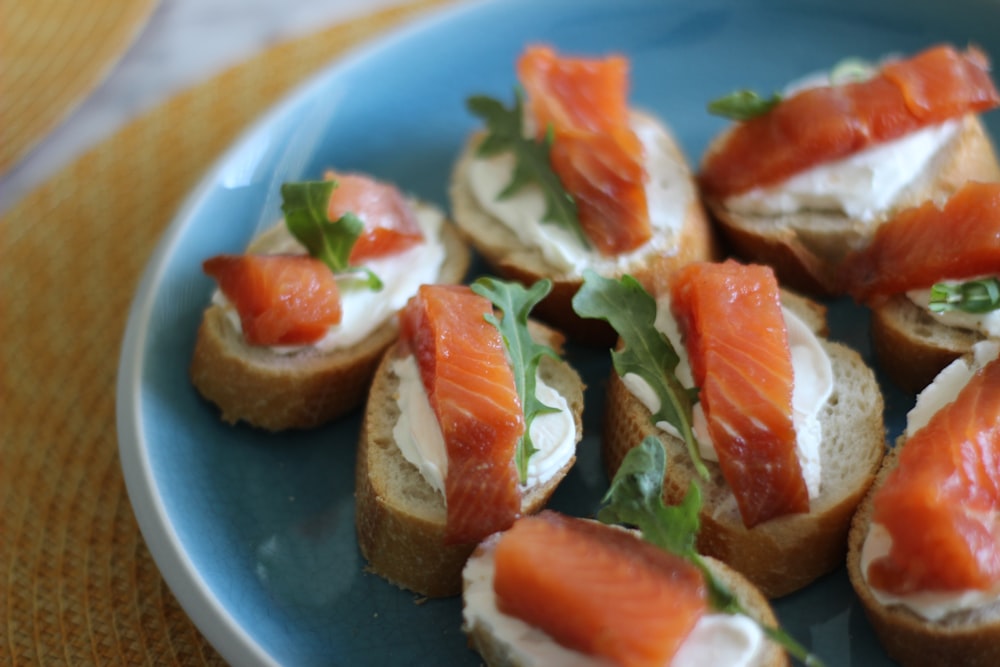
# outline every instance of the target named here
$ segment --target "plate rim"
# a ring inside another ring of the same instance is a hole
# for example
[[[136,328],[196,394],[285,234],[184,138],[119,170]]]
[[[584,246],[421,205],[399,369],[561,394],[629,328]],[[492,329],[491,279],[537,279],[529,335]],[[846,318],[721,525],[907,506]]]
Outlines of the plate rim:
[[[160,493],[145,439],[141,407],[146,351],[155,298],[165,279],[168,261],[195,213],[207,198],[232,159],[291,110],[313,98],[315,92],[382,51],[413,38],[439,25],[455,21],[464,15],[481,11],[487,6],[501,4],[504,0],[469,0],[432,9],[427,13],[386,31],[332,59],[280,97],[244,129],[204,171],[195,188],[185,197],[160,237],[146,264],[131,301],[118,360],[115,390],[116,430],[119,457],[128,497],[144,541],[161,575],[185,612],[213,647],[231,664],[266,667],[278,667],[279,661],[239,623],[214,593],[184,547]]]
[[[226,166],[258,136],[268,133],[273,125],[292,110],[307,102],[320,90],[383,51],[441,25],[504,3],[505,0],[464,0],[454,4],[432,9],[428,13],[378,35],[320,66],[317,71],[282,95],[244,129],[202,173],[195,188],[186,196],[163,232],[147,262],[130,304],[119,358],[116,385],[116,421],[119,455],[128,495],[142,535],[159,570],[171,591],[198,629],[229,663],[243,665],[278,665],[276,658],[241,625],[229,610],[212,591],[202,573],[197,569],[180,539],[158,487],[150,459],[141,410],[144,370],[148,361],[147,349],[155,300],[166,278],[169,261],[191,224],[191,220],[217,186]],[[565,0],[562,5],[571,5],[573,0]]]

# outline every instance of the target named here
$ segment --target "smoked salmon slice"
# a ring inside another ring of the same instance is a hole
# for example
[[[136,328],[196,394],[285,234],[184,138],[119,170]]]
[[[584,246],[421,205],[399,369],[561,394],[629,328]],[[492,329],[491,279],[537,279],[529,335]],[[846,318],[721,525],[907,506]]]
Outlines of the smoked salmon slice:
[[[620,56],[597,59],[561,57],[548,47],[534,46],[526,48],[517,65],[518,77],[526,91],[528,108],[541,139],[551,130],[555,138],[550,153],[551,166],[576,204],[579,220],[584,233],[602,254],[615,255],[633,250],[648,241],[652,234],[645,191],[646,174],[642,144],[630,125],[627,100],[628,80],[628,61]]]
[[[314,343],[325,335],[329,327],[340,323],[342,315],[340,295],[334,275],[324,263],[307,255],[219,255],[203,262],[203,271],[216,280],[221,291],[234,306],[239,315],[245,340],[252,345],[294,345]]]
[[[442,285],[423,285],[401,313],[401,340],[404,348],[416,357],[423,384],[443,434],[448,460],[445,488],[447,515],[445,541],[450,544],[475,543],[491,533],[507,529],[521,511],[521,496],[514,459],[517,444],[524,431],[523,411],[500,331],[484,318],[493,311],[492,303],[466,286]]]
[[[767,113],[735,125],[720,145],[706,156],[699,177],[700,184],[709,195],[721,198],[781,182],[798,172],[842,158],[875,144],[899,138],[918,129],[969,113],[985,111],[1000,105],[1000,97],[989,75],[989,61],[985,54],[972,47],[961,53],[950,46],[942,45],[931,48],[913,57],[888,63],[873,77],[866,81],[804,90],[784,100]]]
[[[367,260],[397,254],[420,243],[423,239],[423,233],[411,208],[400,191],[392,185],[359,174],[342,174],[330,171],[325,174],[326,180],[334,180],[338,183],[331,195],[328,206],[328,218],[334,222],[350,211],[364,222],[364,230],[355,243],[349,256],[349,262],[353,265],[363,264]]]
[[[994,361],[976,373],[954,401],[937,412],[924,427],[909,437],[899,455],[898,465],[874,494],[873,521],[885,527],[892,537],[891,552],[869,564],[868,581],[875,588],[899,595],[921,591],[955,591],[969,589],[989,589],[1000,583],[1000,361]]]
[[[538,515],[519,519],[499,540],[495,552],[494,590],[499,610],[540,629],[561,645],[588,655],[607,659],[611,664],[632,667],[661,667],[667,665],[707,607],[707,593],[702,575],[694,565],[623,530],[546,511]]]
[[[867,302],[913,289],[927,288],[944,279],[958,280],[986,275],[996,275],[1000,269],[1000,183],[969,182],[940,208],[932,201],[904,211],[878,227],[869,246],[847,257],[843,274],[847,283],[846,291],[859,301]]]
[[[742,265],[730,259],[723,263],[696,263],[685,266],[677,274],[671,290],[671,308],[682,333],[696,385],[723,476],[733,492],[744,524],[749,528],[774,517],[809,511],[808,493],[796,450],[796,436],[792,415],[793,369],[777,281],[770,267],[759,265]]]

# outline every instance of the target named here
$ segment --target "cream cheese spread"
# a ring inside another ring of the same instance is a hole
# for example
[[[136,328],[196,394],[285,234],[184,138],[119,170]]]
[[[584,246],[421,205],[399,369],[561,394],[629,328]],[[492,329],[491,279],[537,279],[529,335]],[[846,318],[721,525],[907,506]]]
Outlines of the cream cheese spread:
[[[927,313],[933,319],[946,326],[978,332],[990,337],[1000,338],[1000,309],[981,314],[952,310],[940,313],[936,313],[929,310],[931,290],[927,289],[912,290],[905,293],[908,299]],[[943,280],[938,282],[949,284],[959,284],[976,278],[970,278],[962,281],[955,281]]]
[[[599,273],[617,273],[626,269],[637,257],[651,253],[673,254],[689,207],[696,197],[688,167],[676,159],[671,138],[664,127],[650,116],[634,113],[631,117],[631,123],[643,146],[648,180],[645,188],[653,236],[646,244],[628,253],[612,257],[603,255],[595,249],[585,247],[575,233],[554,224],[541,222],[546,208],[541,190],[535,184],[528,184],[514,195],[500,199],[499,195],[511,180],[515,163],[514,156],[504,153],[486,158],[477,157],[469,163],[468,183],[478,205],[514,233],[525,246],[538,248],[548,263],[568,276],[581,277],[584,269],[592,268]],[[494,239],[492,245],[500,245],[502,236]],[[490,235],[490,229],[482,229],[481,234]]]
[[[937,411],[954,400],[975,372],[1000,356],[1000,341],[981,341],[973,346],[971,364],[961,357],[948,366],[918,395],[915,406],[907,415],[906,438],[910,436],[924,426]],[[933,621],[939,620],[951,613],[994,604],[1000,597],[1000,590],[926,591],[900,596],[887,593],[870,586],[873,596],[883,605],[900,604],[926,619]],[[860,564],[862,575],[866,581],[869,565],[875,560],[889,553],[892,545],[892,537],[882,525],[872,522],[862,548]]]
[[[435,282],[446,257],[445,249],[439,238],[445,215],[437,208],[409,200],[426,241],[397,254],[368,261],[365,265],[383,281],[383,287],[379,292],[368,289],[341,289],[342,319],[340,324],[331,327],[323,338],[307,346],[271,346],[272,351],[283,354],[291,354],[306,348],[327,352],[350,347],[366,339],[389,318],[401,309],[422,284]],[[273,254],[284,253],[306,253],[305,248],[291,235],[283,221],[264,232],[251,246],[253,252]],[[242,332],[238,312],[219,289],[213,295],[212,302],[226,310],[229,321],[237,331]]]
[[[442,433],[424,388],[415,358],[411,355],[393,361],[393,371],[399,379],[398,402],[400,415],[393,429],[394,438],[404,458],[417,467],[428,484],[444,496],[448,460]],[[536,396],[544,404],[557,409],[555,412],[538,415],[532,420],[530,432],[533,444],[539,450],[529,458],[527,479],[521,488],[532,488],[551,480],[575,455],[576,429],[574,417],[565,398],[536,375]]]
[[[778,184],[753,189],[726,199],[724,203],[727,209],[739,214],[776,216],[805,211],[826,211],[842,213],[850,218],[867,223],[875,222],[881,213],[887,209],[906,186],[913,182],[939,150],[951,140],[959,130],[960,120],[951,120],[923,128],[898,139],[876,145],[839,160],[817,166],[798,173]]]
[[[906,607],[921,617],[933,621],[939,620],[955,612],[964,611],[995,604],[1000,597],[1000,588],[992,590],[936,591],[924,591],[903,596],[890,594],[870,586],[871,593],[880,604],[887,605],[898,604]],[[860,565],[862,573],[866,581],[868,569],[871,562],[889,553],[892,543],[892,537],[884,527],[874,522],[870,527],[862,549]]]
[[[1000,341],[986,340],[975,343],[971,349],[972,354],[971,365],[964,357],[955,360],[940,372],[931,383],[918,394],[914,406],[907,414],[907,422],[904,434],[908,437],[927,424],[931,417],[942,408],[953,401],[970,379],[977,371],[1000,355]]]
[[[492,551],[469,559],[463,572],[465,583],[463,618],[466,629],[478,624],[488,628],[489,633],[505,645],[517,656],[516,663],[530,667],[600,667],[606,665],[606,661],[582,654],[558,644],[540,629],[531,626],[515,617],[504,614],[497,608],[493,585],[494,568]],[[706,665],[725,665],[729,667],[746,667],[751,664],[764,643],[763,633],[755,623],[745,616],[722,614],[705,614],[697,623],[667,667],[700,667]]]
[[[820,496],[821,490],[822,466],[820,452],[822,440],[822,427],[820,415],[832,392],[834,383],[832,366],[828,356],[816,336],[802,320],[787,308],[783,308],[792,360],[794,384],[792,401],[793,423],[797,436],[796,449],[805,482],[811,499]],[[694,386],[690,364],[680,332],[670,310],[669,298],[664,297],[658,300],[655,327],[667,337],[677,353],[680,360],[674,373],[684,386]],[[708,429],[703,406],[699,403],[693,407],[692,425],[702,458],[714,461],[718,460]],[[629,391],[653,413],[660,409],[659,400],[646,381],[637,375],[628,373],[622,379]],[[656,423],[658,427],[676,437],[681,436],[672,425],[664,421]]]
[[[753,189],[725,200],[726,208],[738,214],[776,216],[805,211],[824,211],[842,213],[851,218],[866,223],[875,222],[905,188],[916,179],[934,157],[959,131],[961,119],[952,119],[943,123],[922,128],[897,139],[875,145],[841,159],[816,166],[798,173],[778,184]],[[813,74],[790,84],[784,91],[785,97],[809,88],[831,85],[829,74]],[[863,80],[876,72],[875,68],[861,63],[851,67],[852,79]]]

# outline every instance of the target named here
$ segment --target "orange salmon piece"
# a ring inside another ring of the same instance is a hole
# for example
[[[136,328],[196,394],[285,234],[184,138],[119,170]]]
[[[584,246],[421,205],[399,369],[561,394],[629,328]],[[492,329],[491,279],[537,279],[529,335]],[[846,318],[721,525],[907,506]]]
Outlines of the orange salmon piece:
[[[933,416],[926,426],[912,435],[903,446],[897,466],[875,493],[873,521],[883,525],[893,538],[890,553],[869,564],[868,577],[872,587],[898,595],[924,591],[954,591],[970,589],[988,590],[1000,583],[1000,361],[994,361],[977,372],[955,400]]]
[[[333,273],[323,262],[307,255],[218,255],[203,262],[203,271],[216,280],[221,291],[237,310],[245,340],[252,345],[297,345],[314,343],[324,336],[328,328],[341,322],[342,312],[339,290]]]
[[[337,220],[347,212],[353,213],[364,222],[364,231],[357,240],[349,256],[349,262],[355,265],[362,264],[367,260],[397,254],[420,243],[424,238],[414,213],[401,193],[396,187],[362,175],[337,173],[330,171],[325,174],[326,180],[336,180],[338,185],[332,192],[328,206],[328,216],[330,220]]]
[[[894,218],[879,226],[868,247],[849,256],[845,261],[846,291],[859,301],[871,301],[914,289],[927,288],[942,280],[969,278],[1000,273],[1000,183],[969,182],[940,208],[932,201],[901,212]]]
[[[701,389],[699,394],[723,476],[733,492],[744,524],[750,528],[768,519],[809,510],[808,492],[796,451],[796,435],[792,418],[793,369],[777,281],[771,268],[760,265],[742,265],[730,259],[723,263],[695,263],[682,268],[677,274],[671,292],[672,311],[684,338],[695,384]]]
[[[538,515],[519,519],[499,540],[495,552],[494,589],[499,610],[540,629],[564,647],[609,660],[611,664],[630,667],[662,667],[668,664],[707,607],[707,596],[703,577],[694,565],[625,531],[544,510]]]
[[[607,255],[623,254],[647,242],[652,234],[645,191],[646,175],[642,143],[630,126],[627,100],[628,61],[620,56],[597,59],[559,57],[551,48],[535,46],[527,48],[517,64],[518,76],[526,91],[528,110],[535,122],[539,139],[551,129],[555,135],[550,157],[552,168],[576,203],[580,223],[584,233],[599,251]]]
[[[518,441],[524,431],[523,411],[500,331],[483,318],[494,310],[489,300],[472,292],[468,286],[444,285],[423,285],[402,311],[400,320],[402,345],[416,357],[423,384],[442,431],[448,458],[445,491],[447,513],[446,544],[475,543],[491,533],[507,529],[521,512],[521,497],[514,457]]]
[[[972,47],[960,53],[950,46],[936,46],[907,59],[888,63],[872,78],[866,81],[804,90],[784,100],[767,113],[735,125],[719,147],[706,156],[699,177],[703,189],[712,196],[727,197],[758,187],[774,185],[801,171],[846,157],[875,144],[899,138],[918,129],[969,113],[989,110],[1000,104],[1000,97],[989,75],[989,61],[985,54]]]

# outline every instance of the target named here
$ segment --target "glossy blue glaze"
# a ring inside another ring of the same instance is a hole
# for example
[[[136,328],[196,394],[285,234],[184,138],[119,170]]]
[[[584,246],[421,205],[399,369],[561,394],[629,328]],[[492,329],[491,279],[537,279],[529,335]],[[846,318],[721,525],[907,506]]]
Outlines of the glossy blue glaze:
[[[278,218],[277,186],[284,180],[318,176],[326,166],[366,171],[444,206],[450,165],[475,123],[463,106],[466,96],[482,92],[510,100],[514,60],[525,43],[545,41],[567,52],[598,54],[618,50],[632,59],[634,103],[658,114],[671,125],[689,156],[697,158],[724,123],[705,114],[705,100],[744,86],[770,92],[791,79],[852,55],[875,58],[889,52],[911,52],[936,42],[977,43],[1000,59],[1000,4],[974,1],[747,0],[507,0],[466,5],[395,34],[331,66],[264,118],[213,168],[167,232],[137,294],[122,355],[118,402],[122,462],[139,523],[167,581],[210,640],[235,664],[276,662],[290,665],[481,664],[460,633],[460,601],[423,601],[366,573],[354,538],[352,480],[359,415],[311,432],[274,435],[222,424],[215,410],[196,395],[186,375],[198,321],[212,289],[199,264],[214,253],[240,251],[255,232]],[[775,605],[786,627],[832,665],[887,665],[842,570]],[[568,355],[588,381],[586,431],[578,463],[552,500],[554,508],[578,515],[591,515],[608,485],[598,455],[603,380],[610,369],[605,354],[573,347]],[[866,313],[839,301],[831,309],[834,336],[853,344],[869,359]],[[895,433],[912,398],[886,386],[890,432]],[[987,122],[996,134],[996,117]]]

